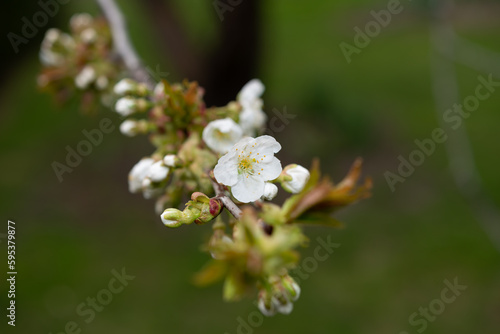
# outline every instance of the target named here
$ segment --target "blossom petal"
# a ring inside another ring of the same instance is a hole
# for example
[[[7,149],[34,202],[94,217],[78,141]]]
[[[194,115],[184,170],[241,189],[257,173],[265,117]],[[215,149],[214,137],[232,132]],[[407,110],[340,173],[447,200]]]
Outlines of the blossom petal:
[[[238,97],[238,100],[241,104],[241,102],[250,102],[260,97],[264,92],[265,88],[262,82],[258,79],[252,79],[246,84],[244,86],[241,90]]]
[[[215,178],[218,182],[223,184],[227,186],[231,186],[235,185],[238,181],[238,177],[237,160],[230,157],[227,154],[221,158],[217,164],[214,169],[214,174]]]
[[[281,150],[281,146],[276,140],[276,139],[271,136],[267,135],[263,135],[255,139],[256,144],[259,146],[259,150],[263,152],[267,151],[268,150],[272,152],[272,153],[276,153],[280,151]]]
[[[264,193],[265,181],[261,178],[250,175],[246,175],[240,174],[238,182],[231,188],[232,195],[239,201],[244,203],[253,202],[259,199]]]
[[[260,174],[261,172],[261,176],[265,181],[277,179],[281,173],[282,169],[282,166],[280,160],[275,157],[270,161],[261,163],[258,165],[261,169]]]

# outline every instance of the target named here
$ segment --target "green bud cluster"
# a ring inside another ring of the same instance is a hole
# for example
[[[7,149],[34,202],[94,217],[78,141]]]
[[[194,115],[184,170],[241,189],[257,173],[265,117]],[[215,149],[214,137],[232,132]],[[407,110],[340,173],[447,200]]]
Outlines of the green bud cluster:
[[[211,221],[219,215],[222,209],[222,204],[218,198],[210,198],[204,194],[199,192],[192,193],[191,201],[186,204],[186,208],[182,211],[173,208],[167,209],[162,213],[161,217],[164,224],[169,227],[177,227],[184,224],[188,225],[194,223],[199,224],[203,224]]]
[[[124,70],[123,65],[113,58],[113,49],[111,33],[105,19],[94,19],[88,14],[75,14],[70,20],[70,33],[65,33],[53,28],[48,30],[42,43],[40,56],[43,68],[38,78],[38,85],[42,90],[53,93],[59,102],[66,102],[74,97],[81,97],[81,108],[86,112],[93,112],[102,104],[110,107],[113,100],[112,95],[112,89],[120,74]]]

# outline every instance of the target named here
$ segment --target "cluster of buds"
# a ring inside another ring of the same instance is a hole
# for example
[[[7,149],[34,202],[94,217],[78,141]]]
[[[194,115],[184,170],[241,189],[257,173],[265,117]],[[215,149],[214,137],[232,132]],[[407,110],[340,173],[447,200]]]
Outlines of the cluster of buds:
[[[120,127],[122,134],[132,137],[141,134],[149,134],[151,142],[157,149],[153,156],[161,157],[168,154],[176,154],[184,163],[171,183],[176,187],[183,189],[187,192],[198,191],[206,192],[211,191],[211,181],[206,174],[215,167],[218,158],[225,154],[238,143],[252,139],[248,134],[263,131],[265,116],[262,110],[261,94],[264,90],[262,83],[256,79],[252,80],[243,87],[236,100],[230,102],[224,107],[206,108],[203,98],[203,90],[194,82],[184,82],[180,84],[170,84],[164,80],[151,89],[146,85],[125,77],[115,85],[113,90],[116,97],[115,111],[125,118]],[[279,190],[272,182],[281,174],[281,163],[271,165],[271,175],[267,177],[263,189],[259,189],[257,199],[272,200]],[[161,189],[166,187],[164,183],[150,182],[146,179],[142,184],[141,189],[149,197],[157,197],[162,194]],[[180,193],[171,188],[167,188],[164,195],[157,202],[157,209],[167,207],[169,203],[176,203]],[[238,201],[245,202],[245,197],[235,196]],[[217,181],[224,183],[216,174]],[[131,191],[140,188],[132,186]],[[264,141],[272,137],[264,136]],[[251,170],[251,160],[247,167]],[[257,175],[266,174],[257,171]]]
[[[82,106],[84,110],[93,110],[100,103],[109,106],[112,101],[111,89],[119,74],[123,70],[122,65],[113,59],[111,34],[105,19],[94,19],[88,14],[75,14],[70,21],[70,33],[64,33],[57,29],[52,28],[47,31],[40,50],[40,58],[44,68],[38,79],[38,85],[41,89],[54,92],[59,100],[63,102],[78,94],[82,94]]]
[[[285,313],[285,305],[290,303],[299,297],[300,290],[297,284],[286,274],[287,270],[295,266],[299,258],[295,248],[304,244],[308,241],[298,226],[288,225],[269,226],[259,218],[255,209],[247,206],[243,210],[241,218],[232,224],[232,233],[229,235],[225,233],[226,225],[218,221],[213,225],[214,233],[207,246],[207,250],[211,253],[213,260],[204,269],[196,275],[195,282],[200,285],[206,285],[220,279],[224,279],[223,295],[225,300],[231,301],[240,299],[244,295],[256,287],[260,287],[259,298],[265,301],[266,308],[259,307],[266,315],[271,315],[271,311],[265,310],[280,310]]]
[[[162,213],[161,218],[165,226],[172,227],[177,227],[183,224],[192,224],[193,222],[197,224],[203,224],[211,221],[219,215],[222,209],[222,204],[219,198],[210,198],[206,195],[199,192],[194,192],[191,197],[191,201],[187,202],[184,211],[172,208],[166,210]]]
[[[142,158],[131,170],[128,177],[129,185],[129,191],[133,193],[142,192],[144,197],[147,199],[157,197],[161,194],[167,183],[172,170],[178,165],[178,158],[173,155],[167,155],[161,159],[156,159],[153,157]]]

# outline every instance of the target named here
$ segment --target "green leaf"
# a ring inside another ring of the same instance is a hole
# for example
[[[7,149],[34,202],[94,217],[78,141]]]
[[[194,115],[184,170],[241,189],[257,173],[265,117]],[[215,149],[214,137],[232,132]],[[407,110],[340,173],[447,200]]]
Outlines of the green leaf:
[[[223,296],[224,300],[229,301],[235,301],[241,298],[245,294],[246,287],[242,273],[238,271],[234,271],[229,273],[225,280],[223,290]]]

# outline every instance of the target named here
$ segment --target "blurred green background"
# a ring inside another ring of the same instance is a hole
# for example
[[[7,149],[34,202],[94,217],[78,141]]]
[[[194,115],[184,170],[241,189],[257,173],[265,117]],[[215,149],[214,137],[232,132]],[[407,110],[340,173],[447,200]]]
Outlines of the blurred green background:
[[[6,233],[8,218],[17,223],[17,326],[11,329],[2,314],[2,333],[61,333],[69,320],[79,323],[83,333],[239,333],[416,333],[421,328],[408,323],[410,315],[440,297],[446,279],[468,286],[466,290],[427,326],[424,333],[500,333],[500,256],[466,199],[460,195],[451,175],[443,144],[403,183],[391,192],[383,176],[386,171],[397,172],[399,154],[407,157],[415,148],[414,140],[428,138],[438,123],[432,91],[429,2],[404,3],[404,10],[348,64],[339,47],[340,42],[353,43],[355,25],[361,27],[373,19],[369,11],[385,9],[388,1],[261,0],[255,18],[260,34],[253,73],[266,84],[265,105],[271,116],[273,108],[297,115],[276,137],[284,146],[279,158],[285,163],[296,162],[308,166],[313,156],[321,159],[323,172],[340,181],[357,155],[365,158],[365,173],[374,179],[373,197],[339,213],[339,218],[346,223],[346,229],[307,228],[312,247],[303,251],[303,258],[311,256],[319,235],[342,245],[302,283],[302,294],[291,315],[265,318],[261,326],[238,330],[240,316],[246,322],[256,310],[251,298],[232,304],[222,302],[220,284],[201,290],[190,283],[191,276],[209,259],[199,246],[210,234],[210,226],[188,226],[174,230],[163,227],[153,208],[153,202],[127,192],[127,173],[137,160],[153,151],[145,138],[125,138],[117,130],[105,135],[103,142],[60,184],[50,164],[54,161],[64,162],[67,144],[73,147],[84,138],[81,130],[97,128],[102,117],[112,118],[117,128],[119,120],[109,109],[89,117],[79,112],[77,102],[60,109],[51,97],[36,91],[36,76],[39,70],[38,49],[45,30],[53,26],[65,30],[71,14],[86,11],[97,15],[98,9],[92,1],[73,1],[61,7],[59,13],[15,55],[7,38],[3,38],[0,107],[0,172],[2,225],[0,233]],[[500,206],[499,149],[500,91],[485,101],[464,124],[474,150],[474,157],[487,194]],[[169,72],[168,81],[182,80],[185,75],[167,53],[178,45],[164,45],[142,1],[118,1],[127,18],[132,39],[146,65]],[[452,12],[452,22],[459,35],[494,52],[500,52],[500,5],[498,1],[459,2]],[[201,53],[217,45],[221,23],[211,0],[169,0],[170,15],[184,31],[183,38]],[[75,311],[76,306],[108,286],[112,269],[124,269],[136,278],[88,324]],[[30,17],[41,9],[36,1],[13,3],[2,21],[4,32],[20,33],[22,16]],[[479,72],[456,64],[458,86],[463,97],[473,93]],[[3,313],[7,304],[5,279],[0,288]],[[245,15],[244,3],[223,16]],[[6,241],[2,238],[0,259],[6,262]],[[234,96],[241,85],[226,93]]]

